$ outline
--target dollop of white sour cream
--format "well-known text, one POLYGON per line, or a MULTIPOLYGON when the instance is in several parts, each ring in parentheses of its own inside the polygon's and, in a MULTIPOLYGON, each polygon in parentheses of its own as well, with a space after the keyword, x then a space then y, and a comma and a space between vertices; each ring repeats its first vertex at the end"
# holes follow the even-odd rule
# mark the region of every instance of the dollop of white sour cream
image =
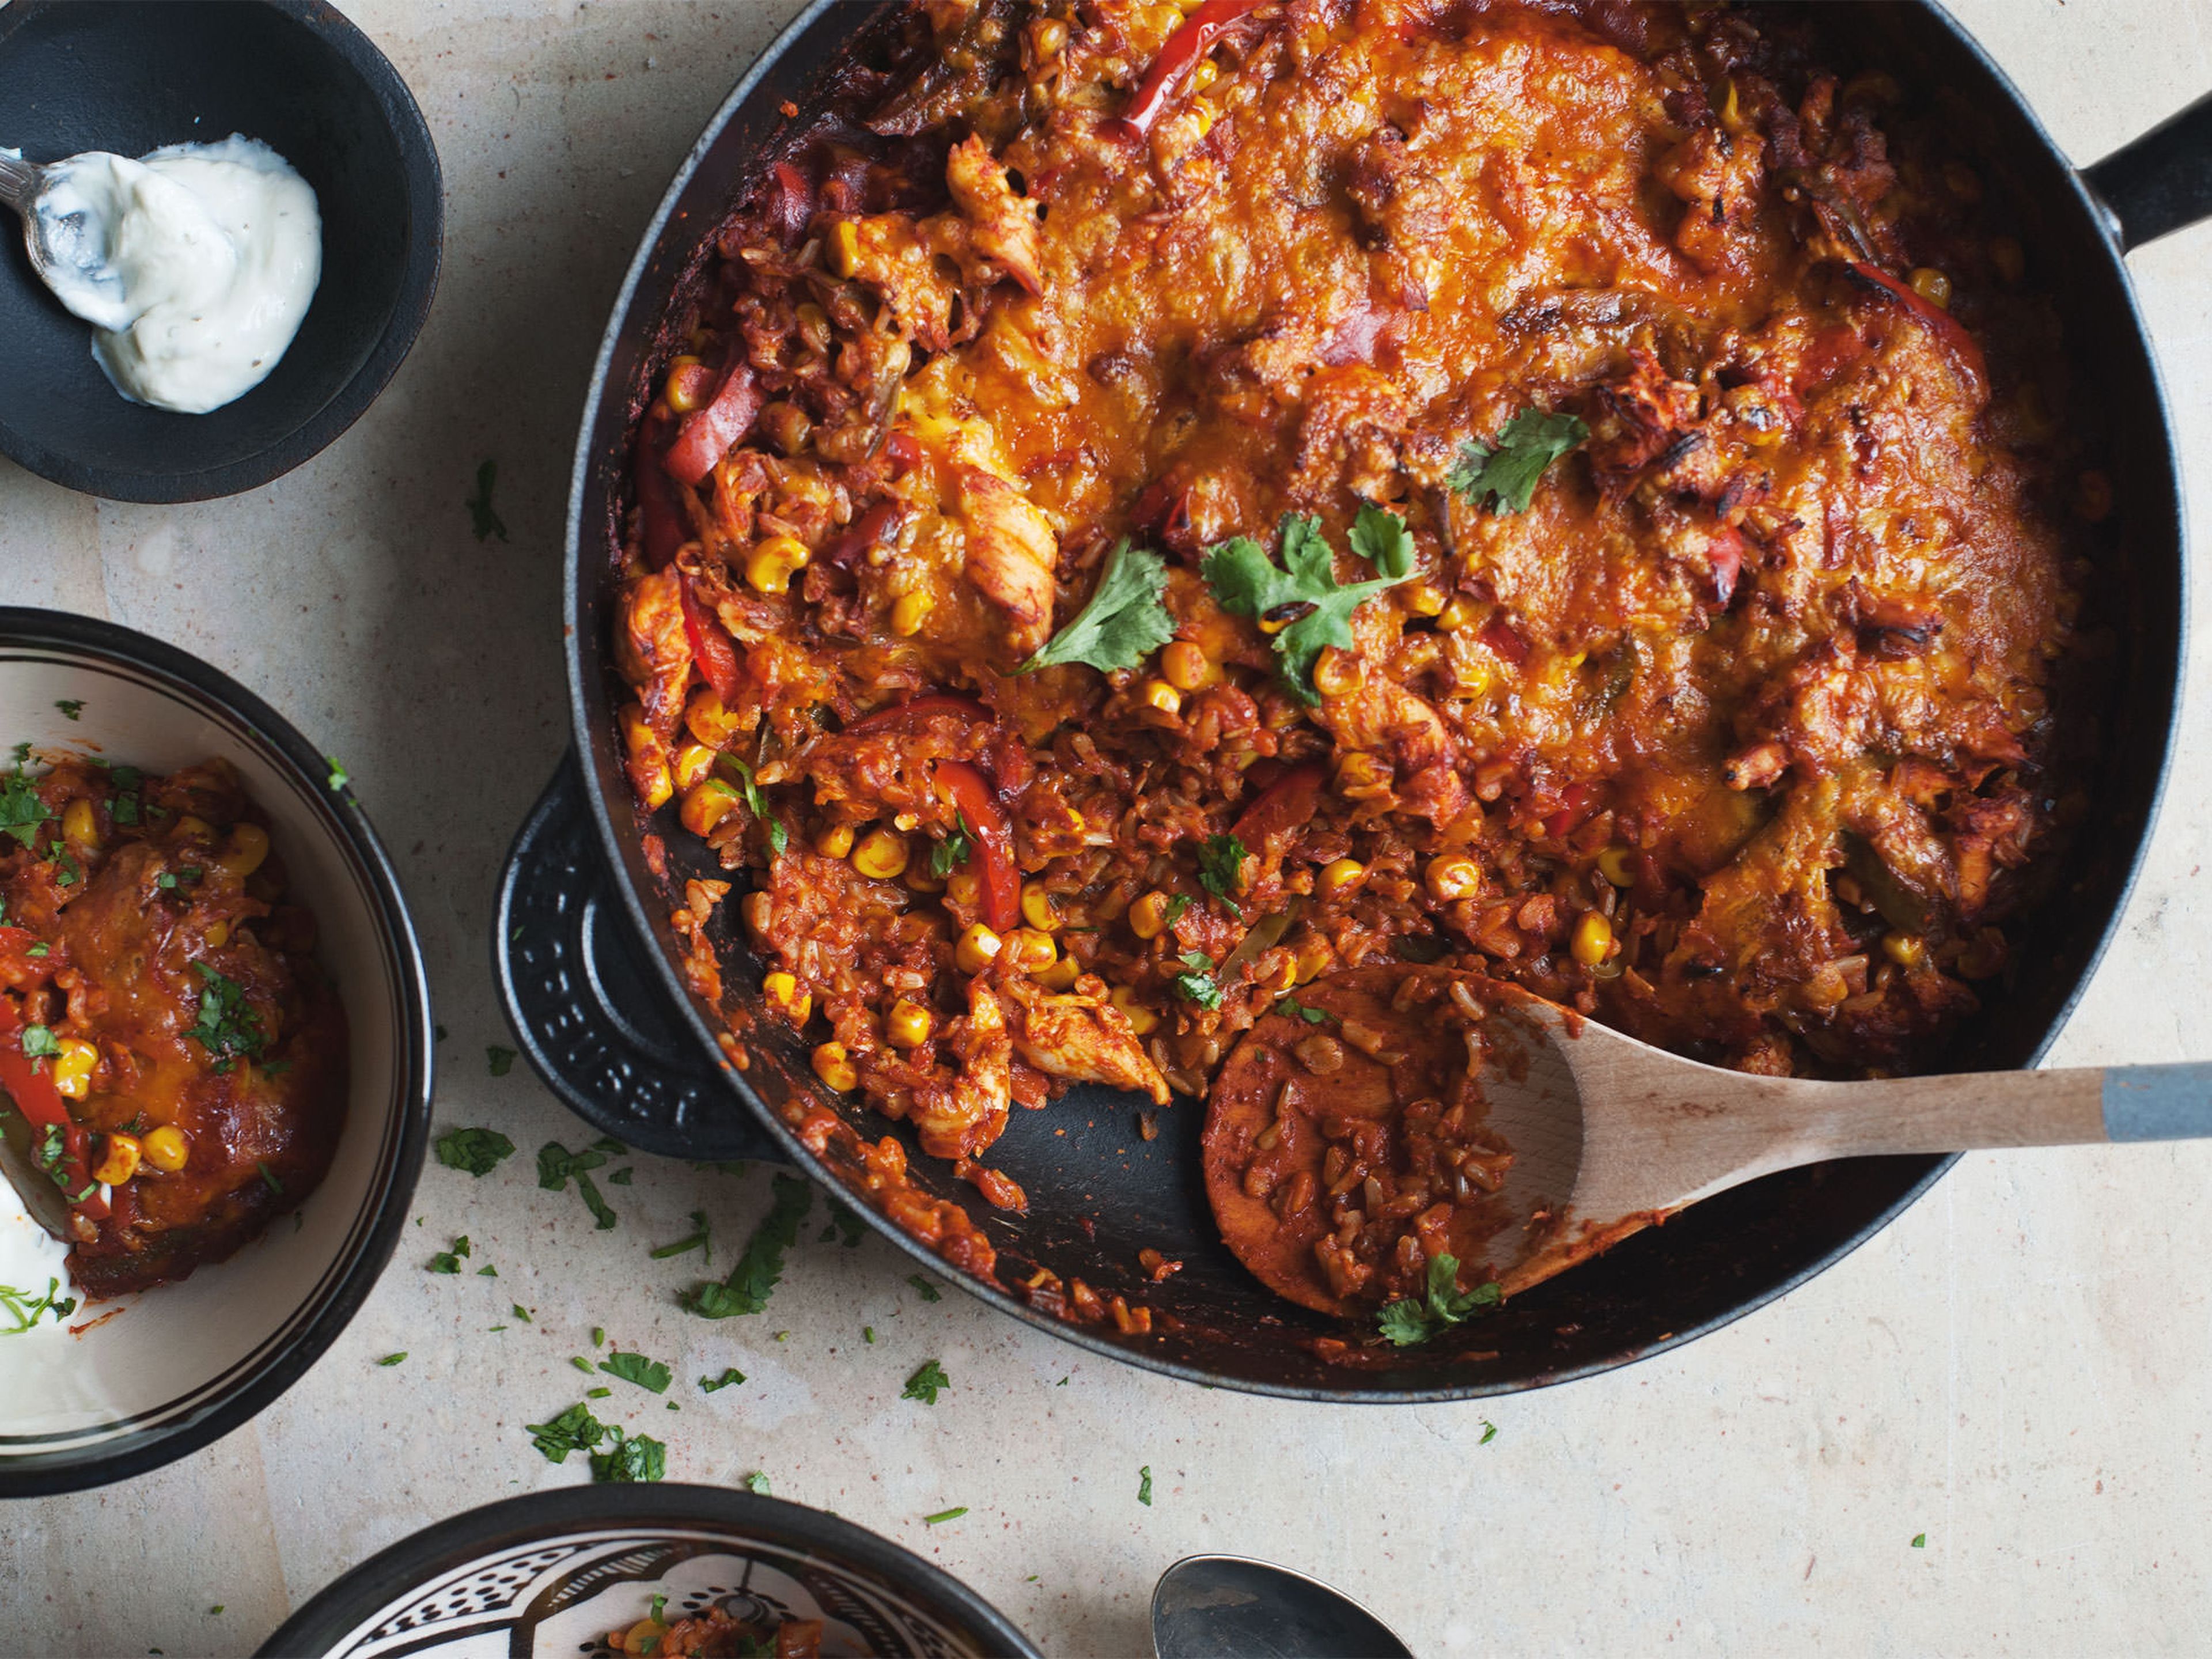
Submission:
POLYGON ((138 160, 94 150, 55 164, 36 207, 48 242, 60 258, 51 286, 68 309, 94 325, 93 355, 118 391, 131 400, 180 413, 204 413, 234 401, 266 377, 292 343, 319 283, 321 262, 320 214, 313 188, 266 143, 235 134, 220 143, 165 146, 138 160))

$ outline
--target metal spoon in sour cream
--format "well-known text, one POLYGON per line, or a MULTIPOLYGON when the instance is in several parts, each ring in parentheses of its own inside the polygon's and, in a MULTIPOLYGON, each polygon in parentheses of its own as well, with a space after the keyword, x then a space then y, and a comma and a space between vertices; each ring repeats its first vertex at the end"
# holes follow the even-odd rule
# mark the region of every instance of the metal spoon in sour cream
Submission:
POLYGON ((217 143, 167 145, 138 161, 94 150, 33 170, 14 152, 0 150, 0 190, 26 217, 27 240, 41 277, 68 309, 94 325, 93 355, 118 391, 131 400, 177 412, 202 413, 226 405, 259 383, 276 367, 298 331, 319 283, 321 260, 320 216, 313 190, 266 143, 234 135, 217 143))

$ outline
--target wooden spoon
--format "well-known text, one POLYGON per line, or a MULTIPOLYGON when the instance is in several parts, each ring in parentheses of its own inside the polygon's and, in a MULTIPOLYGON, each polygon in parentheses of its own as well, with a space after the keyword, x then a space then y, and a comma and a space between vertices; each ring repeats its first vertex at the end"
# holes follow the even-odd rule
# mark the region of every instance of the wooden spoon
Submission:
POLYGON ((1517 1240, 1502 1234, 1494 1240, 1490 1270, 1508 1295, 1529 1288, 1695 1202, 1768 1174, 1838 1158, 2212 1137, 2212 1064, 2010 1072, 1843 1083, 1755 1076, 1704 1065, 1638 1041, 1508 985, 1485 991, 1491 1060, 1481 1074, 1487 1128, 1514 1152, 1505 1191, 1535 1215, 1517 1240))

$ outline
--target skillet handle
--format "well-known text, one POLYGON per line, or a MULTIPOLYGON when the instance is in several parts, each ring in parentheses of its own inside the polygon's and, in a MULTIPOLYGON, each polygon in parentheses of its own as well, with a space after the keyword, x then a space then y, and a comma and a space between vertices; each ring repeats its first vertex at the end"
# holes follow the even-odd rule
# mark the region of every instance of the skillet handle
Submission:
POLYGON ((519 831, 501 872, 492 942, 495 975, 515 1036, 534 1070, 564 1103, 592 1127, 641 1152, 701 1161, 754 1159, 784 1164, 787 1157, 719 1070, 698 1057, 692 1036, 652 976, 593 839, 580 772, 571 750, 519 831))
POLYGON ((2083 179, 2116 219, 2123 252, 2212 215, 2212 94, 2208 94, 2148 132, 2084 171, 2083 179))

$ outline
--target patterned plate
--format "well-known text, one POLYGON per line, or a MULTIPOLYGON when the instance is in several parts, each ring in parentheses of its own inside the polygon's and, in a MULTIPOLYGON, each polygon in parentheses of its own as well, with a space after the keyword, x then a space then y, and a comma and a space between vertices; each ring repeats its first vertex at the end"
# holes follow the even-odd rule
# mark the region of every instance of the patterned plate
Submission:
POLYGON ((942 1571, 881 1538, 825 1513, 770 1498, 702 1486, 580 1487, 516 1498, 466 1513, 416 1534, 372 1559, 315 1597, 269 1639, 264 1656, 374 1659, 424 1655, 453 1659, 611 1659, 607 1637, 647 1616, 657 1595, 671 1620, 720 1607, 738 1620, 822 1619, 824 1659, 904 1656, 930 1659, 1009 1655, 1031 1659, 1036 1651, 1002 1615, 942 1571))

